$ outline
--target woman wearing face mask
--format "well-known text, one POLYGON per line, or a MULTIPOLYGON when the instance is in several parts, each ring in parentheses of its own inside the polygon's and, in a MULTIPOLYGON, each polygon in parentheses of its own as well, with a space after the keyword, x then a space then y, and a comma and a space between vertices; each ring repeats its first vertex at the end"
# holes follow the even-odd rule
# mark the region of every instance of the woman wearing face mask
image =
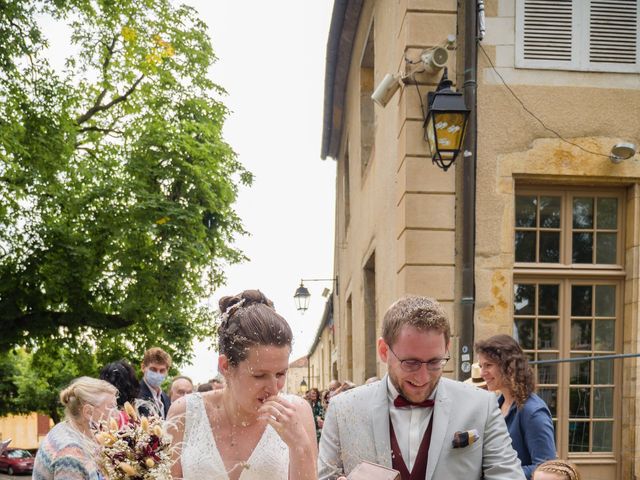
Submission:
POLYGON ((94 458, 95 440, 90 426, 94 423, 109 418, 116 410, 116 400, 117 388, 105 381, 87 377, 79 377, 60 393, 60 400, 65 408, 65 420, 53 427, 41 444, 36 456, 32 478, 36 480, 99 480, 104 479, 94 458))
POLYGON ((168 421, 172 427, 175 461, 172 470, 173 477, 187 480, 200 480, 206 478, 222 478, 248 480, 313 480, 317 478, 317 447, 314 421, 309 403, 296 396, 278 394, 284 386, 291 351, 292 333, 287 321, 276 313, 271 302, 259 290, 249 290, 235 296, 222 298, 219 303, 223 318, 218 330, 219 350, 218 370, 225 378, 226 384, 223 389, 189 395, 177 400, 171 408, 168 421))
POLYGON ((144 355, 141 368, 143 373, 143 378, 140 383, 139 394, 140 403, 139 410, 141 415, 146 416, 152 414, 156 414, 165 419, 171 403, 169 396, 162 391, 161 385, 166 378, 172 361, 170 355, 159 347, 154 347, 147 350, 144 355))

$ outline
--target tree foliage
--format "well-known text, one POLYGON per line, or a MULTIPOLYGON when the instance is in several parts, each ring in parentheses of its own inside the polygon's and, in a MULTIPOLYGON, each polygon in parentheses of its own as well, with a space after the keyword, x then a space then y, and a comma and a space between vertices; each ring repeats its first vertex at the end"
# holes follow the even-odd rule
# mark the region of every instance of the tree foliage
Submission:
POLYGON ((234 236, 245 233, 233 207, 239 182, 250 184, 252 179, 222 136, 222 127, 228 111, 218 98, 225 92, 207 77, 215 56, 204 25, 194 10, 167 0, 39 0, 0 0, 0 229, 0 352, 22 344, 33 349, 35 362, 42 356, 54 362, 79 361, 77 356, 60 357, 48 347, 62 338, 72 353, 78 344, 98 352, 98 359, 108 360, 124 356, 137 358, 150 345, 164 346, 178 361, 188 356, 192 337, 213 333, 213 314, 201 300, 224 281, 223 266, 242 260, 244 255, 232 247, 234 236), (68 36, 69 46, 64 69, 54 66, 45 36, 43 22, 68 36))
POLYGON ((37 412, 50 416, 56 424, 62 419, 63 408, 59 400, 59 393, 76 378, 85 375, 97 377, 99 370, 96 358, 85 345, 75 345, 71 348, 63 345, 58 342, 48 342, 33 352, 28 353, 21 349, 15 352, 17 371, 12 381, 17 385, 18 394, 14 400, 14 411, 21 412, 37 412))

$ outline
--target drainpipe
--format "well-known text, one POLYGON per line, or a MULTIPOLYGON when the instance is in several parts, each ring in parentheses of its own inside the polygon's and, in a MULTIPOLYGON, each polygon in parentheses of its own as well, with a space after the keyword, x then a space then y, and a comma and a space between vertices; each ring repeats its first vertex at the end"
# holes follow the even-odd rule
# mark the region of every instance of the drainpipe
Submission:
POLYGON ((471 364, 473 357, 475 295, 475 241, 476 233, 475 228, 477 121, 476 109, 477 73, 477 16, 478 6, 483 0, 464 0, 464 19, 464 76, 463 91, 466 105, 470 112, 463 148, 462 177, 462 227, 461 231, 462 239, 461 259, 462 263, 462 278, 460 306, 461 318, 459 335, 458 378, 462 380, 470 376, 471 364))

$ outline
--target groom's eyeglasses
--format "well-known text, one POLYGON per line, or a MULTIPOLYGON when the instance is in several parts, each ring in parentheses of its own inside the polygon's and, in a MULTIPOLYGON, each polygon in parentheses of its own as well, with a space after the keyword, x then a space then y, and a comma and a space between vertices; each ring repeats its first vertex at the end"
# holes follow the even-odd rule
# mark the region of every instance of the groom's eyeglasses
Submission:
POLYGON ((421 368, 422 364, 425 364, 428 371, 436 372, 442 369, 446 364, 450 358, 450 356, 445 357, 441 358, 437 358, 427 361, 422 361, 415 359, 400 359, 393 351, 389 345, 389 349, 393 354, 400 362, 401 369, 406 372, 413 372, 417 371, 421 368))

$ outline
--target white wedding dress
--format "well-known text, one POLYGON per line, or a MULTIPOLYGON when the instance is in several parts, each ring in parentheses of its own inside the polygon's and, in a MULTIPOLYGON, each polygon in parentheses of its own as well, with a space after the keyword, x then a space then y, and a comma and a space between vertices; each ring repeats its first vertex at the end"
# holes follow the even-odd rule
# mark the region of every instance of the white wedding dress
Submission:
MULTIPOLYGON (((182 448, 181 461, 183 476, 183 480, 228 480, 228 475, 217 447, 201 394, 195 393, 186 396, 185 429, 182 448)), ((239 480, 287 480, 289 467, 289 449, 271 426, 267 425, 263 434, 244 466, 235 467, 243 468, 239 480)))

